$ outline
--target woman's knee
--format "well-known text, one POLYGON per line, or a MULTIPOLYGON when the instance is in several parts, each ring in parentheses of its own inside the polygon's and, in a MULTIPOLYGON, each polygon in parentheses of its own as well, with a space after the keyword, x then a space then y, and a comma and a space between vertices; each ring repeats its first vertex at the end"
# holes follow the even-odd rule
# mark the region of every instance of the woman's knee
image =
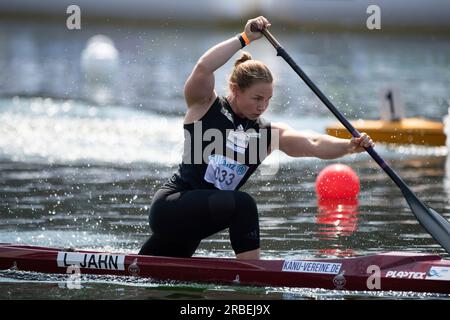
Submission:
POLYGON ((258 214, 255 200, 248 193, 240 191, 217 191, 208 198, 209 206, 209 211, 214 221, 219 224, 224 225, 229 225, 234 220, 238 220, 247 217, 251 219, 257 219, 258 214))
POLYGON ((161 213, 162 209, 160 209, 157 203, 153 202, 150 207, 149 211, 149 215, 148 219, 150 228, 153 232, 158 232, 160 228, 163 223, 161 221, 161 213))
POLYGON ((166 229, 172 225, 173 219, 172 215, 173 207, 168 197, 175 197, 179 198, 180 193, 169 193, 167 190, 161 189, 156 192, 154 197, 150 206, 149 213, 149 224, 152 231, 159 233, 167 231, 166 229))
POLYGON ((258 214, 257 206, 256 202, 252 196, 245 192, 239 191, 237 191, 235 195, 236 208, 240 215, 256 216, 257 218, 258 214))
POLYGON ((200 243, 200 240, 190 239, 178 239, 164 236, 153 233, 150 238, 146 241, 140 250, 139 255, 167 256, 174 257, 191 257, 195 252, 197 248, 200 243))

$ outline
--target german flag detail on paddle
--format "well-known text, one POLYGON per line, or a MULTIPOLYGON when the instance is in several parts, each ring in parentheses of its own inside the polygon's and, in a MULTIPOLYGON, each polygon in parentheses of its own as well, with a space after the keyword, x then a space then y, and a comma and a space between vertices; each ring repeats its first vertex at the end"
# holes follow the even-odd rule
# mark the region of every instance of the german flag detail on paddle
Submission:
POLYGON ((62 252, 58 252, 57 261, 58 267, 68 267, 74 265, 78 266, 82 268, 93 269, 118 270, 125 270, 124 265, 125 255, 102 254, 86 253, 62 252))

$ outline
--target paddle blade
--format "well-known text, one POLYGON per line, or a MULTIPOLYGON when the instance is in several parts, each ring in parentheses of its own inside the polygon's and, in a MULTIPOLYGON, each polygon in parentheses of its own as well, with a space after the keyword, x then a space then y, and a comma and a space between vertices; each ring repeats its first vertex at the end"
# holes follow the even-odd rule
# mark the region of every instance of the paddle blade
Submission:
POLYGON ((413 194, 408 192, 404 192, 404 195, 412 211, 420 223, 433 237, 450 255, 450 222, 433 209, 428 207, 422 202, 413 194))

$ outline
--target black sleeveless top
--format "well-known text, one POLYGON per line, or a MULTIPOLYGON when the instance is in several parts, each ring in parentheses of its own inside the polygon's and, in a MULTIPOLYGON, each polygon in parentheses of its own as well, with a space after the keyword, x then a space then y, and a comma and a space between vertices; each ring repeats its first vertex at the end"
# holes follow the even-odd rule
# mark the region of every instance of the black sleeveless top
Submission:
POLYGON ((179 189, 207 189, 238 190, 248 179, 267 156, 271 140, 270 123, 262 119, 252 120, 240 117, 234 113, 226 98, 222 97, 217 98, 204 116, 199 120, 193 123, 184 125, 184 145, 183 160, 179 167, 178 172, 171 177, 168 184, 179 189))

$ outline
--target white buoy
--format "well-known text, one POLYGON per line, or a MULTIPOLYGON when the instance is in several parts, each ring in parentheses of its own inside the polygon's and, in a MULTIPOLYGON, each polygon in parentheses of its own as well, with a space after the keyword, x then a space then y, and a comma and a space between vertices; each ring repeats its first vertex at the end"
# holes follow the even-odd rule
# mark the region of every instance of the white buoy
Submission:
POLYGON ((115 100, 115 95, 114 97, 117 76, 119 68, 119 54, 113 42, 109 37, 102 35, 95 35, 89 39, 81 55, 81 66, 84 77, 84 94, 85 98, 92 100, 99 104, 104 105, 115 100))

